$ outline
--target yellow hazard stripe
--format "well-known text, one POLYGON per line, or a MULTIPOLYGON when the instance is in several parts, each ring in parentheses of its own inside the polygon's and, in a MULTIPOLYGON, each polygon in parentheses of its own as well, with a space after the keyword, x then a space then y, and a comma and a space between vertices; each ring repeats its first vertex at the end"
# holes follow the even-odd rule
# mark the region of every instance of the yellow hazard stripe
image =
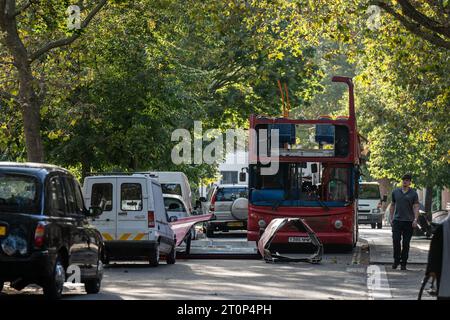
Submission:
POLYGON ((131 235, 131 233, 124 233, 126 234, 122 234, 119 239, 120 240, 128 240, 128 239, 131 235))
MULTIPOLYGON (((123 233, 119 238, 119 240, 137 240, 135 241, 142 240, 145 236, 147 234, 143 233, 138 233, 134 238, 132 233, 123 233)), ((114 240, 112 236, 108 233, 104 232, 106 233, 102 233, 103 238, 106 240, 114 240)))
POLYGON ((141 240, 145 235, 145 233, 141 233, 137 234, 137 236, 132 240, 141 240))
POLYGON ((103 238, 106 240, 113 240, 112 236, 108 233, 102 233, 103 238))

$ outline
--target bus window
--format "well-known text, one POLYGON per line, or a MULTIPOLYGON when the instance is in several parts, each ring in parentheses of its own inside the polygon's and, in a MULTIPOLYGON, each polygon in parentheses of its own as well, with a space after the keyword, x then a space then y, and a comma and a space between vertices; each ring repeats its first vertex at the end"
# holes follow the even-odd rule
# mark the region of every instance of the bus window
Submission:
POLYGON ((328 201, 349 201, 349 168, 330 168, 330 173, 329 178, 327 182, 328 187, 327 189, 328 201))
POLYGON ((323 206, 322 202, 332 202, 345 204, 351 197, 351 167, 332 167, 315 163, 319 168, 319 170, 312 170, 313 163, 309 162, 307 163, 280 163, 279 172, 275 175, 261 175, 259 165, 250 165, 250 188, 252 189, 251 202, 262 205, 267 205, 275 201, 281 205, 293 206, 293 200, 299 206, 323 206))
POLYGON ((279 146, 279 156, 286 156, 317 157, 344 157, 348 156, 349 150, 349 128, 345 125, 323 124, 276 124, 270 125, 262 124, 255 127, 257 133, 258 149, 257 153, 261 156, 267 156, 260 153, 259 148, 261 144, 267 144, 267 151, 270 152, 271 138, 271 134, 272 130, 278 130, 279 138, 278 144, 279 146), (265 129, 266 132, 260 131, 265 129))

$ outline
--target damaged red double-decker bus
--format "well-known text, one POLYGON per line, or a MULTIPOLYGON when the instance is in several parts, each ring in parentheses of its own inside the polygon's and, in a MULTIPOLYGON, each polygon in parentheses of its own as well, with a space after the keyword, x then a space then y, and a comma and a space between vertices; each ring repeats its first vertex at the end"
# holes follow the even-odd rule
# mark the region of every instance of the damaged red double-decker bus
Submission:
MULTIPOLYGON (((323 116, 315 120, 291 119, 287 117, 273 118, 251 115, 250 126, 251 131, 249 149, 249 193, 248 216, 248 240, 257 242, 265 229, 274 218, 302 218, 315 233, 324 245, 342 245, 344 249, 351 250, 358 240, 357 205, 360 157, 361 156, 359 136, 357 132, 354 102, 353 84, 351 78, 343 77, 333 77, 333 82, 347 83, 349 91, 349 115, 335 118, 323 116), (270 173, 269 166, 278 168, 270 173), (278 146, 275 150, 274 145, 278 146)), ((272 242, 273 244, 306 243, 312 241, 308 235, 300 233, 297 229, 286 226, 277 232, 272 242)))

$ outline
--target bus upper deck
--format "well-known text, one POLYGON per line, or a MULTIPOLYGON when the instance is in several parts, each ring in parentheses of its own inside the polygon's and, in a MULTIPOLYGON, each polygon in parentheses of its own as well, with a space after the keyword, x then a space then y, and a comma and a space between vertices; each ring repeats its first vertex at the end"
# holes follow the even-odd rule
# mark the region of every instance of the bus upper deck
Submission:
MULTIPOLYGON (((250 127, 255 133, 250 139, 249 154, 249 201, 248 240, 257 240, 262 231, 275 217, 302 217, 316 233, 323 243, 344 244, 352 246, 357 242, 357 208, 356 203, 359 177, 360 149, 359 137, 357 133, 352 82, 350 78, 334 76, 333 81, 346 83, 349 88, 349 115, 345 117, 310 119, 271 118, 252 115, 250 119, 250 127), (270 174, 264 173, 265 169, 270 166, 277 161, 277 170, 270 174)), ((300 242, 306 238, 287 228, 278 233, 273 243, 300 242)))

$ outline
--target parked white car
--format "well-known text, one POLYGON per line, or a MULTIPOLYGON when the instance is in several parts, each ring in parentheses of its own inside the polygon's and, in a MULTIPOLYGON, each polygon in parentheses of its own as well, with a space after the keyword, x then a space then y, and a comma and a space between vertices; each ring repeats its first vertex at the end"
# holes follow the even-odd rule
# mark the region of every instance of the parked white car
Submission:
POLYGON ((83 186, 86 204, 90 206, 103 207, 103 214, 91 221, 101 232, 105 242, 106 254, 106 264, 109 260, 136 259, 144 257, 149 260, 150 265, 155 266, 159 264, 160 255, 164 255, 168 264, 174 264, 176 259, 176 241, 174 233, 169 224, 169 220, 165 207, 161 186, 159 182, 147 174, 134 174, 130 175, 103 175, 86 177, 83 186))
POLYGON ((193 214, 181 196, 177 195, 169 194, 163 194, 165 208, 169 218, 169 222, 175 221, 181 218, 189 217, 193 214))
MULTIPOLYGON (((165 208, 169 218, 169 222, 173 222, 178 220, 184 218, 192 216, 195 212, 191 211, 181 196, 169 194, 163 194, 165 208)), ((195 227, 192 227, 190 235, 189 234, 185 241, 187 245, 191 240, 195 240, 197 237, 195 227)))

